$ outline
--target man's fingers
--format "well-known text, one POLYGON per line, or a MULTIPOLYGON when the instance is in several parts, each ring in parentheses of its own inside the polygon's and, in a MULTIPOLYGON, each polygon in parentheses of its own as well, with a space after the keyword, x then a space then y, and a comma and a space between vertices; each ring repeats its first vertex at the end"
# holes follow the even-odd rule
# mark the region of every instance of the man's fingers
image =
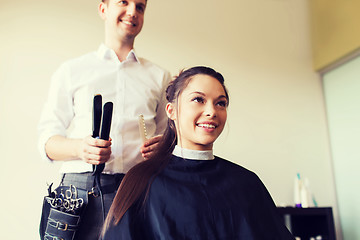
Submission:
POLYGON ((110 159, 111 151, 111 146, 110 148, 111 143, 112 142, 103 140, 99 139, 95 139, 90 136, 85 138, 82 152, 82 156, 81 158, 86 162, 90 164, 97 165, 104 163, 110 159))
POLYGON ((85 138, 86 145, 87 144, 91 146, 105 148, 111 146, 111 139, 109 140, 105 140, 97 138, 94 138, 90 136, 89 136, 85 138))
POLYGON ((154 143, 156 144, 153 144, 147 147, 142 147, 140 150, 141 153, 144 154, 153 152, 157 147, 158 145, 158 143, 154 143))
POLYGON ((110 154, 108 155, 100 155, 88 154, 86 155, 85 156, 85 160, 84 158, 85 162, 86 162, 90 164, 97 165, 107 162, 110 158, 110 154))
POLYGON ((90 160, 86 161, 86 162, 93 165, 99 165, 103 163, 106 163, 104 162, 93 160, 90 160))
POLYGON ((158 136, 153 137, 149 139, 145 142, 144 143, 140 148, 140 152, 143 153, 145 153, 153 151, 157 146, 162 137, 162 135, 158 135, 158 136))
POLYGON ((151 158, 149 157, 151 157, 153 153, 151 152, 147 153, 143 153, 142 155, 143 159, 147 160, 151 158))
POLYGON ((89 145, 87 145, 84 150, 87 154, 91 154, 95 155, 102 156, 110 155, 111 153, 111 147, 105 147, 107 148, 101 147, 97 147, 89 145))
POLYGON ((163 135, 157 135, 159 136, 155 136, 151 138, 146 141, 145 140, 144 147, 148 147, 149 146, 157 143, 161 140, 162 136, 163 135))

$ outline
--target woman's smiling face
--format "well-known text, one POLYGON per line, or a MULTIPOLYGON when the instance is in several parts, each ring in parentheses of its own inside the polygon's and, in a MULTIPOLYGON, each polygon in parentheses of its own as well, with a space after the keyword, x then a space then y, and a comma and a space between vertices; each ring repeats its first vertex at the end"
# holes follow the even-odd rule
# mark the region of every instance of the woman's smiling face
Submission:
POLYGON ((168 103, 166 108, 168 115, 175 123, 177 131, 178 140, 177 144, 183 148, 195 150, 208 150, 212 149, 213 143, 221 133, 224 127, 227 117, 227 110, 228 100, 223 86, 216 78, 203 74, 199 74, 194 76, 193 76, 186 87, 179 96, 177 103, 168 103))

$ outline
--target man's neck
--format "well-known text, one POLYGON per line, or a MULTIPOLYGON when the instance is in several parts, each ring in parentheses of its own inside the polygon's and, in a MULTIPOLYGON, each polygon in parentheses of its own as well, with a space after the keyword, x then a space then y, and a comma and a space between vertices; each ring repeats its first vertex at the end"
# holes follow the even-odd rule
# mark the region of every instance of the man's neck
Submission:
POLYGON ((112 49, 116 54, 118 58, 121 62, 125 60, 129 53, 133 48, 133 41, 128 42, 112 41, 105 41, 105 45, 112 49))

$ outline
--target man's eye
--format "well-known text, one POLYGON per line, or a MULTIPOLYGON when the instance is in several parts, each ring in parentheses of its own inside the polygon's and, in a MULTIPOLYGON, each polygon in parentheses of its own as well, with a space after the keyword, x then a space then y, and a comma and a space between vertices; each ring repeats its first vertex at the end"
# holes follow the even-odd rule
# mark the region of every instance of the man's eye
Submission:
POLYGON ((145 7, 143 6, 138 6, 136 7, 138 12, 143 13, 144 13, 145 9, 145 7))

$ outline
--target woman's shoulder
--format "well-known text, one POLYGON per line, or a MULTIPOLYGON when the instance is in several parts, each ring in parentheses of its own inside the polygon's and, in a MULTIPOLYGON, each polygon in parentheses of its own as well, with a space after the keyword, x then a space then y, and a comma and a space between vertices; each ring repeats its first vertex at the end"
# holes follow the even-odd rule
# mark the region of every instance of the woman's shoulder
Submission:
POLYGON ((219 163, 220 164, 226 167, 228 167, 236 169, 237 171, 241 171, 250 173, 254 174, 255 173, 250 170, 234 162, 223 158, 218 156, 217 157, 216 155, 214 160, 218 161, 219 163))
POLYGON ((256 173, 244 167, 239 165, 236 163, 218 156, 215 156, 215 160, 218 161, 219 168, 220 168, 227 173, 235 175, 239 177, 243 177, 250 178, 254 180, 259 181, 259 178, 256 173))

